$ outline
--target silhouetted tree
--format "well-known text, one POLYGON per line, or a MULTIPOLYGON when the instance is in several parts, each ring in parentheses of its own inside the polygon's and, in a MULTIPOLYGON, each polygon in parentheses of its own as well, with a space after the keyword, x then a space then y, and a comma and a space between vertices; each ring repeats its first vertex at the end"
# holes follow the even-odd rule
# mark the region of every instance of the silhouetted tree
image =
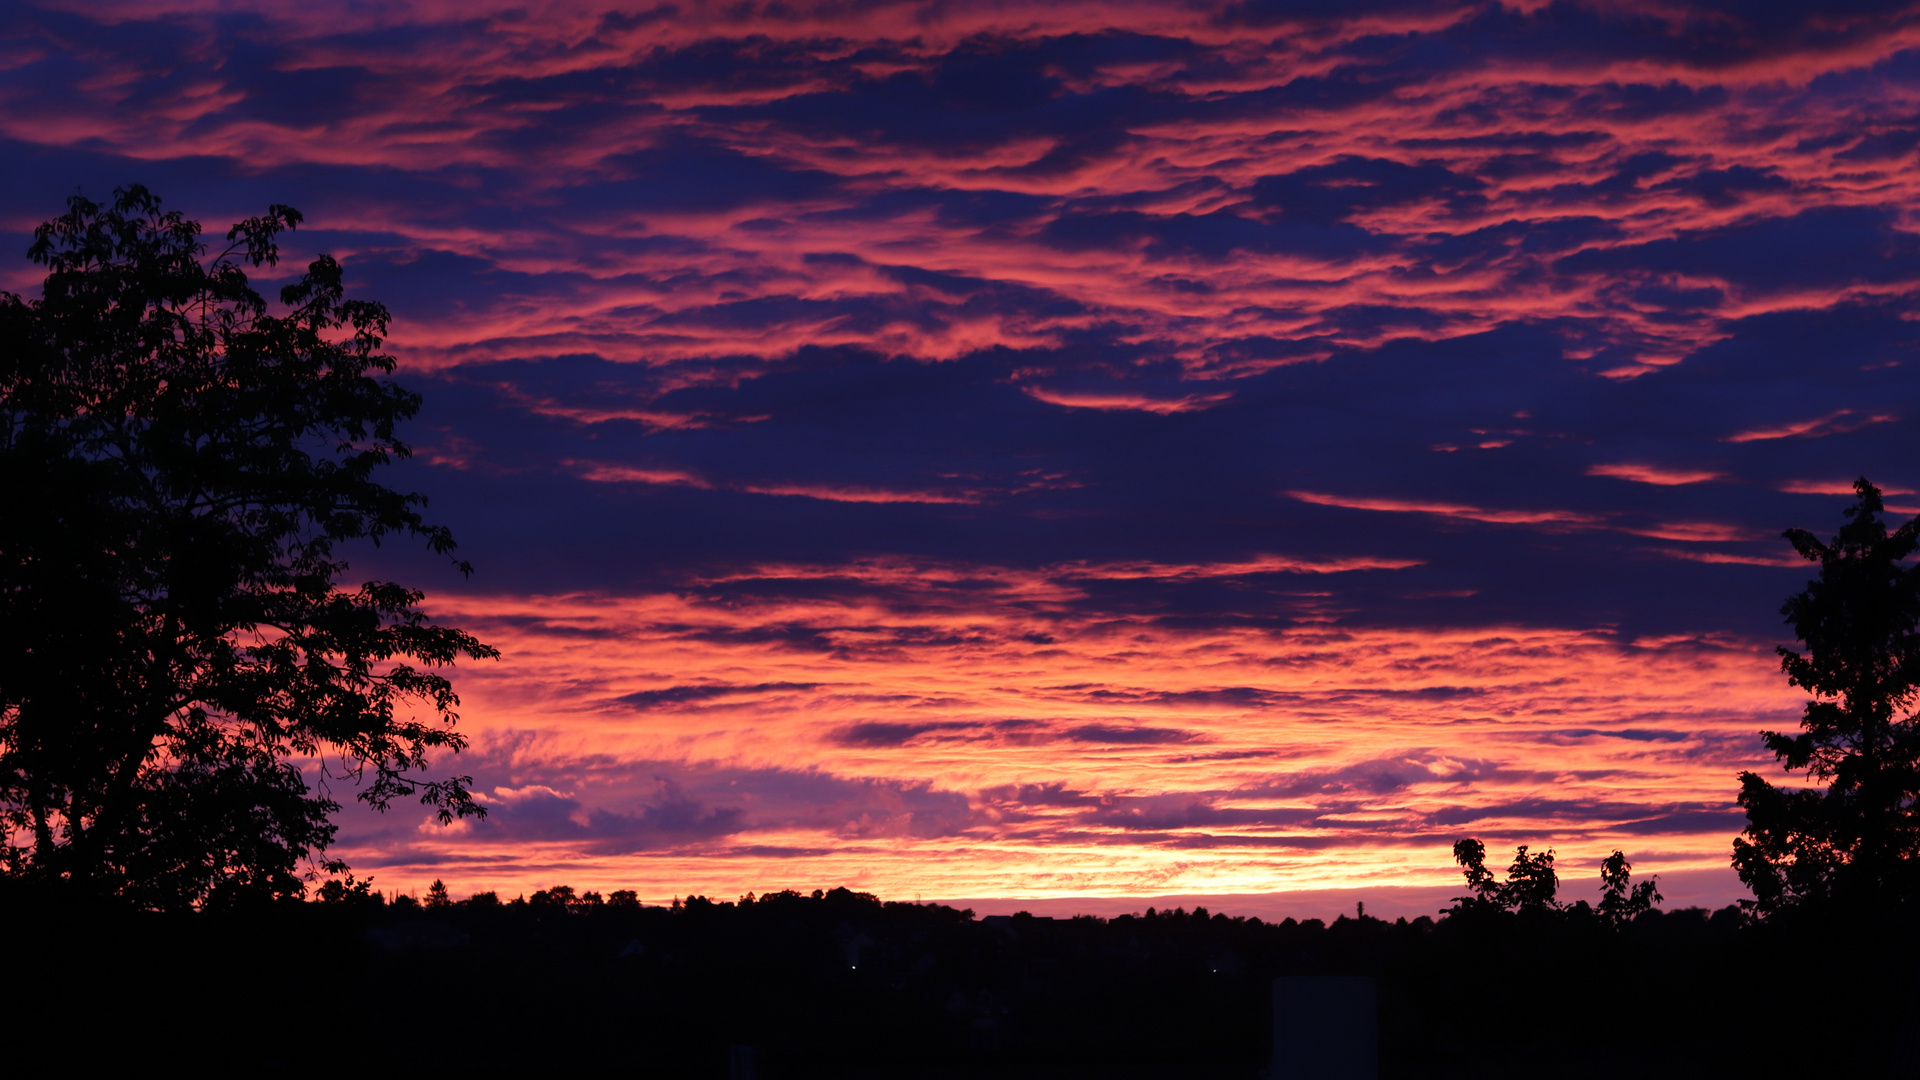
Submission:
POLYGON ((1739 802, 1749 817, 1743 836, 1734 841, 1733 863, 1764 913, 1808 902, 1878 903, 1915 896, 1920 860, 1920 728, 1911 712, 1920 681, 1920 573, 1899 564, 1916 550, 1916 525, 1911 521, 1890 533, 1879 517, 1884 509, 1880 491, 1863 477, 1855 482, 1856 501, 1831 545, 1798 528, 1783 533, 1802 556, 1820 565, 1819 576, 1781 609, 1807 650, 1778 649, 1789 683, 1809 692, 1798 735, 1762 732, 1765 744, 1789 771, 1801 771, 1826 788, 1778 788, 1751 772, 1742 772, 1739 802))
POLYGON ((381 810, 403 795, 434 806, 442 819, 479 812, 464 778, 419 780, 430 750, 459 750, 451 685, 431 668, 496 652, 460 630, 429 624, 417 607, 422 593, 387 581, 340 588, 342 542, 412 534, 443 555, 455 548, 448 532, 421 519, 423 499, 373 482, 373 470, 410 452, 395 428, 418 410, 419 398, 383 379, 395 361, 379 351, 389 316, 379 303, 345 298, 340 265, 323 255, 281 293, 278 314, 249 285, 244 268, 276 264, 276 236, 302 219, 285 205, 237 224, 210 262, 198 226, 138 186, 119 190, 110 206, 74 196, 65 214, 38 227, 29 255, 48 270, 39 300, 0 293, 0 811, 10 831, 3 864, 9 875, 65 883, 155 909, 302 894, 301 862, 330 843, 335 802, 309 788, 293 757, 363 782, 358 797, 381 810))
POLYGON ((452 902, 446 887, 441 880, 435 879, 429 888, 425 905, 430 908, 445 908, 450 907, 452 902))
POLYGON ((1475 838, 1463 838, 1454 844, 1453 853, 1456 863, 1461 866, 1467 885, 1472 892, 1472 896, 1455 898, 1457 904, 1465 905, 1478 904, 1490 906, 1502 906, 1499 901, 1499 883, 1485 864, 1486 852, 1484 843, 1475 838))
POLYGON ((1531 855, 1527 845, 1518 846, 1504 882, 1498 881, 1485 865, 1486 847, 1480 840, 1468 838, 1457 841, 1453 849, 1455 861, 1460 865, 1473 896, 1456 898, 1456 903, 1468 909, 1475 906, 1520 911, 1550 910, 1557 907, 1556 897, 1558 881, 1554 866, 1555 857, 1551 850, 1531 855))
POLYGON ((384 906, 384 898, 371 888, 371 879, 361 880, 348 873, 344 878, 333 878, 323 883, 317 891, 318 899, 324 903, 352 904, 370 906, 384 906))
POLYGON ((1621 851, 1615 850, 1603 863, 1601 868, 1602 896, 1597 910, 1603 920, 1614 926, 1624 925, 1643 913, 1652 910, 1663 898, 1657 890, 1657 878, 1635 884, 1631 882, 1631 865, 1621 851))
POLYGON ((1554 867, 1555 857, 1552 850, 1530 855, 1526 844, 1516 847, 1515 859, 1508 869, 1508 877, 1503 887, 1504 897, 1508 906, 1521 911, 1550 909, 1557 906, 1556 898, 1558 879, 1554 867))

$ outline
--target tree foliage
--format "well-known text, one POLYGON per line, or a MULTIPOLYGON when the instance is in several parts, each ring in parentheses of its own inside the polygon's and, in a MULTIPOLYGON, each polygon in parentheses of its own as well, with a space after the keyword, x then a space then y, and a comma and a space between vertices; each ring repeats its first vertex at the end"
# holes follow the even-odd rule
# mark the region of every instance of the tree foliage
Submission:
POLYGON ((1631 882, 1631 865, 1621 850, 1616 850, 1603 862, 1601 870, 1602 896, 1596 910, 1603 920, 1613 926, 1625 925, 1644 913, 1653 910, 1663 899, 1657 888, 1657 878, 1637 883, 1631 882))
POLYGON ((1557 908, 1558 877, 1554 868, 1555 856, 1552 850, 1529 855, 1529 845, 1518 845, 1504 881, 1497 880, 1485 864, 1486 852, 1484 842, 1469 838, 1456 841, 1453 850, 1455 860, 1461 867, 1473 896, 1457 898, 1456 902, 1464 906, 1519 911, 1539 911, 1557 908))
POLYGON ((1920 860, 1920 726, 1912 712, 1920 685, 1920 571, 1900 565, 1920 544, 1914 521, 1889 531, 1880 516, 1885 509, 1880 491, 1863 477, 1855 483, 1856 503, 1845 511, 1846 522, 1830 544, 1802 529, 1789 529, 1783 534, 1803 557, 1820 565, 1819 576, 1780 609, 1806 650, 1778 649, 1788 681, 1809 693, 1798 734, 1762 732, 1763 740, 1785 769, 1805 775, 1814 786, 1778 788, 1751 771, 1742 773, 1739 803, 1747 812, 1748 827, 1734 843, 1733 863, 1763 912, 1815 902, 1878 903, 1914 897, 1920 860))
POLYGON ((421 592, 387 581, 343 587, 343 543, 409 534, 451 559, 453 537, 420 516, 425 499, 375 483, 374 470, 410 452, 396 432, 420 399, 386 380, 395 360, 380 351, 389 315, 379 303, 346 298, 339 263, 323 255, 282 291, 277 312, 250 286, 246 270, 277 263, 276 237, 303 219, 284 205, 235 225, 210 260, 198 226, 138 186, 119 190, 107 206, 74 196, 65 214, 38 227, 29 256, 48 270, 39 300, 0 293, 0 812, 10 830, 4 869, 13 876, 58 881, 160 908, 302 894, 301 862, 332 840, 334 802, 305 782, 295 759, 318 760, 324 775, 360 781, 359 798, 379 809, 408 796, 435 807, 442 820, 478 812, 464 777, 421 779, 430 752, 459 750, 453 688, 435 667, 496 652, 461 630, 431 624, 418 608, 421 592))
POLYGON ((1602 862, 1600 874, 1602 893, 1598 906, 1590 908, 1584 900, 1564 909, 1556 898, 1559 883, 1553 850, 1530 854, 1528 845, 1518 845, 1504 882, 1485 866, 1486 850, 1483 842, 1468 837, 1455 842, 1453 854, 1473 895, 1455 898, 1455 911, 1563 912, 1578 915, 1597 914, 1602 923, 1615 927, 1623 926, 1662 902, 1655 878, 1635 884, 1631 879, 1631 864, 1618 849, 1602 862))

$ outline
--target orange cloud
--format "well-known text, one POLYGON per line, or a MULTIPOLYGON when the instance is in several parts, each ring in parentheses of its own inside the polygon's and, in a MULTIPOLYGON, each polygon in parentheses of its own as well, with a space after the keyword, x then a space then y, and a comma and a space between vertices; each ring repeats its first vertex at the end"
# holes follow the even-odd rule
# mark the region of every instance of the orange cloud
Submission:
MULTIPOLYGON (((647 898, 841 882, 891 895, 1128 896, 1169 890, 1243 893, 1363 884, 1442 884, 1452 879, 1446 847, 1459 834, 1554 845, 1569 863, 1658 837, 1649 869, 1724 866, 1735 772, 1771 766, 1752 732, 1792 724, 1798 701, 1763 646, 1685 638, 1624 642, 1602 632, 1510 627, 1469 630, 1162 626, 1148 617, 1059 607, 1016 575, 993 589, 1002 572, 963 565, 920 576, 904 565, 821 567, 842 580, 904 583, 884 602, 869 588, 717 604, 689 595, 446 598, 437 613, 504 648, 509 661, 456 674, 475 748, 458 762, 492 792, 489 824, 347 833, 340 854, 378 868, 384 883, 417 889, 436 876, 458 889, 528 890, 564 877, 579 887, 640 887, 647 898)), ((788 581, 803 568, 757 570, 788 581)))

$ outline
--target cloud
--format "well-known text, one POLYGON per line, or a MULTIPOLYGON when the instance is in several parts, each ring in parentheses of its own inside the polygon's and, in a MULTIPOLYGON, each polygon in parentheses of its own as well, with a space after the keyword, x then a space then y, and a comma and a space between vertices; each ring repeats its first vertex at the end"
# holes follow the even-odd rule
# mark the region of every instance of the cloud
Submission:
POLYGON ((1268 211, 1275 220, 1326 223, 1345 221, 1357 214, 1424 200, 1443 200, 1457 213, 1479 208, 1485 201, 1478 194, 1487 183, 1432 162, 1412 164, 1386 159, 1344 155, 1331 162, 1283 174, 1263 176, 1249 190, 1251 204, 1268 211))
POLYGON ((1456 759, 1435 751, 1418 751, 1349 764, 1331 769, 1311 770, 1282 778, 1266 779, 1235 791, 1241 797, 1290 798, 1358 793, 1379 796, 1400 792, 1411 786, 1423 784, 1463 785, 1478 781, 1500 779, 1511 771, 1492 761, 1456 759))
MULTIPOLYGON (((421 584, 435 613, 503 645, 504 663, 456 669, 474 774, 498 813, 470 832, 350 815, 342 847, 401 885, 439 865, 509 888, 554 865, 606 886, 742 892, 806 875, 899 892, 1123 893, 1170 874, 1226 891, 1447 876, 1447 839, 1462 824, 1598 851, 1623 829, 1659 834, 1675 862, 1724 864, 1727 777, 1767 762, 1750 733, 1792 725, 1799 700, 1776 676, 1777 604, 1806 574, 1776 536, 1788 524, 1836 528, 1861 472, 1895 493, 1920 488, 1910 424, 1920 271, 1910 6, 1259 1, 1195 6, 1068 3, 1012 9, 798 4, 742 22, 731 8, 659 5, 629 16, 564 1, 509 20, 412 1, 331 11, 249 4, 224 11, 28 6, 0 31, 0 226, 19 253, 68 195, 142 181, 218 234, 273 201, 308 215, 254 282, 268 295, 319 252, 341 257, 351 295, 389 304, 396 383, 424 401, 387 483, 424 494, 479 570, 461 581, 399 544, 351 554, 354 574, 421 584)), ((34 295, 40 268, 16 257, 0 287, 34 295)))
POLYGON ((1612 477, 1637 482, 1665 486, 1699 483, 1722 478, 1724 474, 1708 470, 1674 468, 1626 463, 1593 465, 1586 470, 1587 475, 1612 477))
POLYGON ((923 734, 936 731, 963 731, 978 730, 976 726, 962 722, 908 723, 864 722, 851 725, 836 734, 834 739, 844 745, 871 747, 884 747, 901 745, 923 734))
POLYGON ((1038 238, 1048 246, 1064 252, 1081 253, 1098 251, 1136 253, 1152 263, 1189 259, 1217 263, 1239 254, 1290 256, 1317 263, 1346 261, 1389 248, 1390 242, 1354 225, 1313 221, 1264 222, 1225 211, 1160 215, 1129 210, 1110 212, 1075 212, 1058 216, 1041 230, 1038 238))
POLYGON ((1805 562, 1795 555, 1764 555, 1666 548, 1655 549, 1661 556, 1711 564, 1780 567, 1797 567, 1805 562))
POLYGON ((596 840, 593 847, 598 850, 628 850, 665 842, 701 841, 733 834, 742 830, 742 810, 736 807, 708 807, 689 797, 671 782, 663 782, 660 798, 654 804, 643 806, 638 814, 627 814, 606 810, 596 810, 588 817, 588 828, 596 840))
POLYGON ((1722 169, 1707 169, 1653 184, 1650 190, 1684 192, 1716 207, 1730 207, 1745 201, 1752 195, 1789 192, 1792 187, 1792 183, 1772 170, 1743 165, 1737 165, 1722 169))
POLYGON ((1629 527, 1622 530, 1629 533, 1661 539, 1704 542, 1720 542, 1756 539, 1756 535, 1751 531, 1724 524, 1701 522, 1667 522, 1638 527, 1629 527))
POLYGON ((1337 557, 1321 560, 1296 558, 1274 554, 1261 554, 1240 560, 1198 564, 1164 564, 1148 562, 1128 562, 1097 564, 1069 563, 1049 568, 1052 573, 1068 579, 1205 579, 1277 573, 1302 574, 1324 574, 1371 570, 1398 570, 1422 565, 1421 560, 1363 556, 1337 557))
POLYGON ((1902 285, 1920 278, 1920 238, 1899 228, 1894 215, 1884 208, 1836 206, 1807 209, 1787 217, 1767 217, 1745 223, 1686 231, 1679 236, 1607 248, 1589 248, 1555 261, 1554 271, 1573 276, 1655 270, 1736 285, 1760 294, 1861 285, 1902 285))
POLYGON ((1067 739, 1078 742, 1123 745, 1160 745, 1195 741, 1199 736, 1194 732, 1128 725, 1086 724, 1070 728, 1064 734, 1067 739))
POLYGON ((1024 387, 1024 392, 1037 400, 1066 407, 1105 410, 1136 410, 1163 415, 1201 410, 1229 399, 1233 396, 1231 391, 1208 394, 1194 393, 1171 399, 1149 397, 1136 394, 1058 391, 1052 391, 1037 387, 1024 387))
MULTIPOLYGON (((1778 484, 1778 490, 1786 493, 1816 495, 1852 497, 1855 493, 1854 482, 1849 480, 1832 480, 1828 481, 1808 480, 1789 480, 1778 484)), ((1914 490, 1888 487, 1881 487, 1882 493, 1886 495, 1900 495, 1913 494, 1914 490)))
POLYGON ((710 702, 716 699, 746 697, 794 691, 807 691, 817 689, 821 684, 778 682, 746 685, 707 684, 674 686, 625 694, 612 699, 617 703, 637 709, 644 709, 710 702))
MULTIPOLYGON (((634 483, 668 485, 678 484, 699 488, 709 488, 713 486, 703 479, 688 472, 670 469, 649 469, 607 464, 577 463, 585 467, 579 472, 582 479, 600 483, 634 483)), ((569 461, 562 464, 572 465, 576 463, 569 461)))
POLYGON ((1289 491, 1284 494, 1291 498, 1316 505, 1394 513, 1419 513, 1482 522, 1504 524, 1593 524, 1601 520, 1592 515, 1562 510, 1502 510, 1427 501, 1337 495, 1304 491, 1289 491))
POLYGON ((924 491, 893 491, 798 484, 780 484, 760 486, 746 486, 744 490, 758 494, 818 499, 833 502, 878 503, 965 504, 979 501, 977 497, 966 495, 924 491))
MULTIPOLYGON (((877 489, 799 483, 757 484, 736 485, 735 490, 755 494, 816 499, 832 502, 870 503, 972 503, 980 501, 980 496, 969 493, 952 494, 932 491, 892 491, 877 489)), ((711 490, 715 485, 701 477, 682 470, 636 468, 618 465, 567 461, 562 464, 579 466, 581 479, 601 483, 633 483, 659 485, 680 485, 711 490)))
POLYGON ((1886 413, 1866 414, 1850 409, 1840 409, 1814 418, 1746 430, 1724 437, 1724 442, 1739 443, 1788 438, 1817 438, 1837 434, 1847 434, 1870 425, 1895 422, 1899 417, 1886 413))
POLYGON ((749 154, 731 147, 710 144, 684 136, 674 136, 646 149, 601 158, 599 168, 612 173, 605 181, 575 189, 571 197, 577 202, 591 202, 607 210, 632 210, 648 215, 721 212, 769 202, 786 207, 830 196, 841 181, 839 177, 823 170, 789 167, 768 156, 749 154))

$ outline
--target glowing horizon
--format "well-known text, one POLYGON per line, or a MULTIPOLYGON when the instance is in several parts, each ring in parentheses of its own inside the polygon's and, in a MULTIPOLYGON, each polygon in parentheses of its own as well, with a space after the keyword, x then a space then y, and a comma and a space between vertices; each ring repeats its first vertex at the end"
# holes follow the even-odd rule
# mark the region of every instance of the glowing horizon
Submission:
POLYGON ((1794 723, 1794 702, 1757 648, 1713 640, 1623 641, 1611 633, 1501 629, 1424 634, 1333 629, 1165 634, 1129 617, 1059 618, 1060 595, 1033 581, 1010 581, 995 605, 920 594, 909 613, 870 604, 783 602, 745 612, 675 597, 554 597, 465 604, 445 615, 506 648, 515 671, 476 669, 462 676, 477 743, 457 764, 496 781, 480 795, 497 817, 447 830, 355 815, 382 881, 440 876, 460 888, 522 890, 563 869, 576 888, 639 887, 654 902, 691 892, 725 896, 827 880, 887 896, 1121 896, 1452 884, 1444 849, 1457 834, 1558 849, 1571 894, 1611 849, 1633 848, 1641 873, 1725 867, 1724 839, 1739 823, 1716 788, 1757 760, 1752 732, 1794 723), (620 643, 584 655, 577 642, 597 635, 620 643), (750 640, 766 624, 782 626, 789 641, 750 640), (920 644, 911 664, 896 659, 903 641, 920 644), (1675 703, 1709 689, 1711 704, 1675 703), (637 816, 603 808, 641 804, 637 816))

